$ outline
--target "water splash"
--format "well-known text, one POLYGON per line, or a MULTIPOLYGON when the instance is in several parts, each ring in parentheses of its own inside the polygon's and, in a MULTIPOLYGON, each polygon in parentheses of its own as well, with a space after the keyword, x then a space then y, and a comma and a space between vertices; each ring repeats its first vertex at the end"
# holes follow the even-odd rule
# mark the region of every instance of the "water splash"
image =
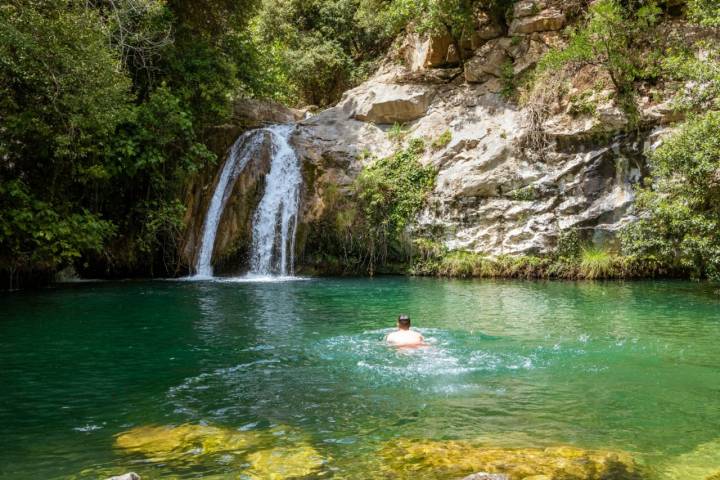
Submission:
POLYGON ((298 158, 289 143, 289 137, 293 130, 291 125, 276 125, 267 129, 272 135, 272 159, 270 171, 265 180, 265 191, 253 218, 253 239, 251 265, 251 274, 263 276, 273 274, 284 276, 293 274, 295 239, 297 227, 301 173, 298 158))
POLYGON ((264 136, 264 130, 252 130, 241 135, 232 146, 230 152, 222 170, 221 174, 209 205, 204 224, 202 239, 199 252, 196 258, 195 271, 195 278, 210 278, 214 274, 211 263, 215 240, 219 223, 226 204, 233 189, 236 180, 254 154, 256 154, 264 136))

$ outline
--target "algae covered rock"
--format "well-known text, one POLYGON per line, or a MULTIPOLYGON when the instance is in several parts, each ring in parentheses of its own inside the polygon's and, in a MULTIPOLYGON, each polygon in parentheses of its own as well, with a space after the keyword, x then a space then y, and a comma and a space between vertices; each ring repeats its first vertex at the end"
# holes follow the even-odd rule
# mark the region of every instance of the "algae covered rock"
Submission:
POLYGON ((522 480, 533 477, 548 480, 638 480, 643 478, 631 456, 620 452, 586 450, 567 446, 548 448, 496 448, 477 445, 468 441, 436 441, 399 439, 381 448, 380 455, 384 461, 384 471, 392 478, 406 479, 433 478, 460 478, 474 472, 482 472, 504 474, 511 480, 522 480))
POLYGON ((660 475, 663 480, 689 479, 720 480, 720 439, 698 445, 691 451, 671 458, 660 467, 660 475))
POLYGON ((240 431, 219 427, 203 425, 184 424, 177 426, 143 426, 134 428, 116 436, 115 446, 127 452, 140 454, 155 462, 171 464, 181 468, 193 466, 217 466, 216 460, 221 459, 224 465, 244 478, 278 480, 301 478, 315 474, 327 462, 320 453, 307 442, 302 432, 287 426, 279 425, 266 430, 240 431))
POLYGON ((117 436, 115 443, 116 447, 131 452, 140 453, 155 460, 165 461, 191 455, 201 455, 223 453, 242 452, 252 445, 257 444, 260 440, 257 432, 242 432, 210 426, 185 424, 178 426, 143 426, 134 428, 117 436))
POLYGON ((281 480, 306 477, 315 473, 323 466, 324 460, 320 453, 311 446, 306 444, 301 444, 291 447, 284 447, 262 450, 250 454, 247 458, 252 466, 244 473, 254 480, 281 480))

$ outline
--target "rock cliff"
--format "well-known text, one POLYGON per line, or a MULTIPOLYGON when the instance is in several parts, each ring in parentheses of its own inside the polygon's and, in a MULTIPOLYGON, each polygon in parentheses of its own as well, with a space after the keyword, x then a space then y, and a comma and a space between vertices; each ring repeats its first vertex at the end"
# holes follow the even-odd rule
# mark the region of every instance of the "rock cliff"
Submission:
MULTIPOLYGON (((634 187, 647 175, 646 154, 676 119, 659 93, 647 88, 639 101, 639 120, 632 124, 615 97, 609 81, 599 69, 587 67, 576 70, 570 78, 546 78, 538 93, 520 102, 510 91, 549 49, 564 44, 562 30, 578 13, 572 2, 522 0, 516 4, 510 25, 494 25, 488 18, 478 17, 474 38, 457 46, 447 38, 425 38, 412 33, 391 53, 371 79, 344 94, 338 104, 298 123, 292 141, 301 159, 305 180, 298 241, 299 259, 321 243, 316 237, 324 234, 320 224, 329 222, 328 192, 351 199, 355 177, 374 159, 389 156, 411 138, 424 138, 427 148, 420 162, 438 169, 436 186, 410 229, 413 236, 435 240, 451 250, 466 250, 490 255, 545 254, 553 252, 563 231, 578 230, 585 239, 599 243, 612 242, 617 232, 633 218, 634 187)), ((230 210, 218 234, 218 250, 221 256, 247 242, 230 210)))

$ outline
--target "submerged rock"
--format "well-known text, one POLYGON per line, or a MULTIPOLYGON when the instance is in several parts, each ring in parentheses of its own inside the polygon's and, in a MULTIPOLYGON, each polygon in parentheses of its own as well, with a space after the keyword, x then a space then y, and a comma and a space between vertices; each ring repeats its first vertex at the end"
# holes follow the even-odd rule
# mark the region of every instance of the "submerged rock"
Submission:
POLYGON ((462 480, 509 480, 508 475, 502 474, 495 474, 480 472, 482 473, 477 473, 467 476, 462 480))
POLYGON ((308 444, 300 444, 290 447, 281 447, 254 452, 247 457, 251 465, 249 470, 245 472, 252 480, 282 480, 310 476, 321 468, 325 461, 318 451, 308 444))
POLYGON ((666 480, 689 479, 720 480, 720 439, 701 444, 691 451, 677 456, 670 459, 660 467, 661 478, 666 480))
MULTIPOLYGON (((316 473, 326 462, 322 455, 304 439, 302 433, 290 427, 280 425, 267 430, 257 431, 240 431, 212 426, 186 424, 177 426, 144 426, 134 428, 117 436, 115 446, 129 453, 140 453, 152 461, 171 464, 179 467, 196 465, 213 465, 218 458, 238 472, 252 479, 282 480, 305 477, 316 473)), ((130 477, 119 477, 115 480, 135 480, 130 477)))
POLYGON ((252 431, 242 432, 210 426, 187 424, 178 426, 144 426, 134 428, 117 436, 115 443, 116 447, 134 453, 140 453, 156 461, 165 461, 179 458, 221 453, 242 452, 247 450, 250 446, 258 444, 262 439, 258 433, 252 431))
POLYGON ((130 472, 125 474, 117 476, 110 477, 106 480, 141 480, 141 476, 134 472, 130 472))
POLYGON ((400 439, 390 443, 380 450, 380 455, 384 461, 386 471, 395 477, 402 479, 460 477, 472 472, 483 472, 505 475, 508 480, 562 480, 566 479, 581 480, 638 480, 643 478, 637 465, 629 454, 618 452, 587 450, 568 446, 545 448, 496 448, 476 445, 468 441, 436 441, 400 439))

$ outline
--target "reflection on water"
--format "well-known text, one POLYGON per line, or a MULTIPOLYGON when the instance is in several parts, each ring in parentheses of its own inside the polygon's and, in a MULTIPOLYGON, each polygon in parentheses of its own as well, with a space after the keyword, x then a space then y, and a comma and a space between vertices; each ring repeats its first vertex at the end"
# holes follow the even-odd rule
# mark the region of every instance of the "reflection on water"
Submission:
POLYGON ((404 478, 405 467, 380 461, 389 444, 425 445, 422 455, 451 447, 448 440, 498 447, 535 449, 563 445, 596 450, 629 452, 661 480, 681 474, 690 477, 720 470, 720 459, 712 454, 720 426, 720 297, 702 285, 677 282, 599 283, 455 281, 389 278, 270 282, 233 279, 205 282, 106 283, 75 285, 47 291, 4 296, 0 336, 0 362, 6 394, 0 406, 0 419, 7 433, 0 437, 0 476, 11 478, 96 478, 101 472, 118 473, 132 467, 154 478, 223 475, 241 470, 262 479, 273 464, 307 465, 334 478, 372 478, 378 471, 404 478), (391 349, 383 341, 398 313, 407 313, 431 346, 414 350, 391 349), (161 461, 137 448, 123 448, 116 442, 122 432, 135 432, 134 440, 159 437, 149 447, 172 453, 161 461), (252 447, 239 446, 239 439, 260 438, 252 447))

